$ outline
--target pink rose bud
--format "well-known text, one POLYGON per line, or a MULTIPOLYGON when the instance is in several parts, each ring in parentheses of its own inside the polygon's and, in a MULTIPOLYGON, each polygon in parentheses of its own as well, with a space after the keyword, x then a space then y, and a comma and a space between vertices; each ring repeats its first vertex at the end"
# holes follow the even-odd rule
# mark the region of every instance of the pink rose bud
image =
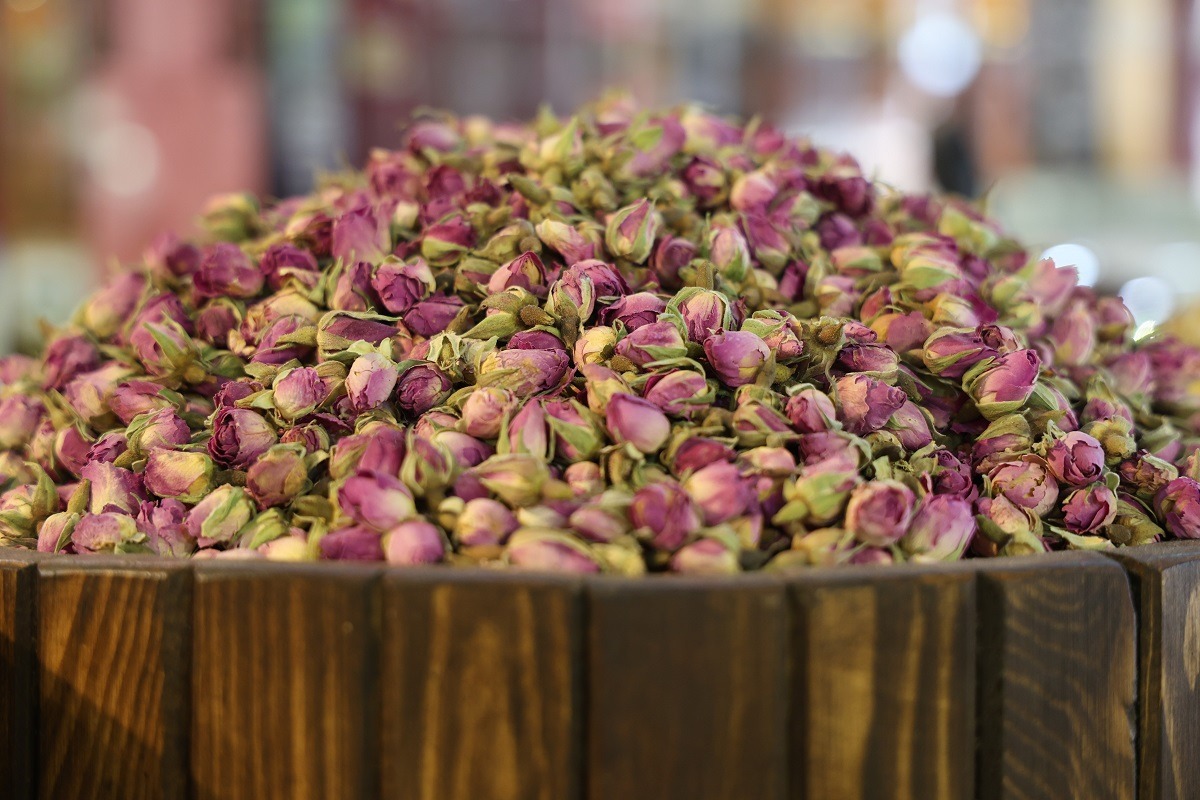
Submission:
POLYGON ((279 444, 273 446, 264 453, 248 468, 246 478, 246 489, 257 502, 260 509, 285 505, 308 489, 311 485, 305 460, 306 451, 302 444, 279 444))
POLYGON ((150 450, 143 476, 146 488, 159 498, 173 498, 188 504, 198 503, 213 489, 214 466, 208 455, 202 452, 186 452, 161 448, 150 450))
POLYGON ((207 445, 209 453, 217 464, 228 468, 245 469, 278 441, 276 433, 268 421, 254 410, 222 407, 216 413, 213 419, 213 434, 207 445))
POLYGON ((325 400, 329 393, 329 389, 325 381, 315 369, 310 367, 301 367, 289 371, 276 378, 273 389, 273 400, 275 409, 283 419, 292 421, 313 413, 325 400))
POLYGON ((692 498, 682 486, 672 481, 656 481, 641 488, 635 493, 629 510, 630 520, 634 527, 648 532, 653 546, 661 550, 676 551, 701 527, 700 513, 692 498))
POLYGON ((444 537, 437 527, 423 520, 409 520, 394 527, 383 537, 385 557, 389 563, 408 566, 437 563, 444 559, 447 550, 444 537))
POLYGON ((97 461, 107 463, 113 463, 128 450, 128 440, 124 432, 118 431, 111 431, 100 436, 91 446, 87 454, 87 461, 97 461))
POLYGON ((586 237, 577 229, 564 222, 548 218, 537 224, 535 230, 540 240, 563 256, 565 263, 572 264, 595 257, 595 244, 586 237))
POLYGON ((389 252, 391 247, 387 221, 380 218, 370 206, 363 204, 346 212, 334 221, 332 231, 332 256, 345 262, 356 261, 365 261, 376 262, 389 252))
POLYGON ((1181 476, 1169 482, 1160 489, 1154 500, 1155 509, 1164 521, 1167 529, 1174 536, 1183 539, 1200 539, 1200 483, 1188 476, 1181 476))
POLYGON ((934 374, 949 378, 959 379, 972 367, 983 359, 997 355, 996 351, 987 345, 976 329, 969 328, 942 328, 932 334, 924 344, 923 359, 925 364, 934 374))
POLYGON ((713 389, 705 375, 692 370, 681 369, 652 375, 647 381, 644 390, 645 399, 655 404, 667 414, 685 419, 691 419, 708 411, 715 396, 713 389))
POLYGON ((275 292, 291 283, 304 290, 315 288, 320 279, 321 272, 315 257, 311 252, 287 242, 280 242, 270 246, 261 258, 260 270, 265 276, 267 284, 275 292))
POLYGON ((702 467, 691 474, 683 483, 684 489, 693 497, 703 513, 705 525, 716 525, 742 515, 746 512, 750 498, 745 480, 736 466, 727 462, 718 461, 702 467))
POLYGON ((496 384, 502 386, 522 398, 557 388, 566 378, 570 364, 570 358, 564 350, 495 350, 483 362, 481 373, 493 372, 496 376, 496 384))
POLYGON ((1032 394, 1037 383, 1042 361, 1034 350, 1027 349, 1004 354, 978 363, 963 376, 963 386, 975 402, 980 412, 985 418, 992 420, 1020 409, 1032 394))
POLYGON ((419 363, 410 367, 399 377, 396 390, 396 401, 399 408, 413 416, 419 416, 442 402, 447 396, 452 386, 450 379, 434 363, 419 363))
POLYGON ((687 345, 675 324, 667 319, 644 325, 629 333, 617 343, 615 351, 637 365, 643 367, 655 361, 685 357, 687 353, 687 345))
POLYGON ((666 308, 666 301, 651 292, 639 292, 624 296, 603 310, 603 318, 609 325, 619 321, 630 331, 634 331, 646 325, 657 322, 666 308))
POLYGON ((751 268, 751 257, 746 239, 735 226, 718 224, 713 226, 708 235, 709 259, 722 275, 732 282, 739 282, 743 280, 751 268))
POLYGON ((254 503, 243 488, 226 484, 217 487, 188 512, 185 524, 188 534, 195 539, 200 547, 209 547, 215 544, 236 542, 239 534, 253 519, 256 511, 254 503))
POLYGON ((64 336, 56 339, 49 344, 44 353, 44 386, 51 389, 60 389, 78 375, 95 369, 99 364, 99 354, 94 344, 83 336, 64 336))
POLYGON ((1048 338, 1054 347, 1054 360, 1056 365, 1078 366, 1086 363, 1090 360, 1096 344, 1096 322, 1086 303, 1082 301, 1075 301, 1070 303, 1062 314, 1055 317, 1051 325, 1048 338))
POLYGON ((459 214, 454 214, 425 228, 421 243, 421 254, 431 266, 448 266, 456 263, 463 254, 475 246, 476 240, 474 231, 469 221, 459 214))
POLYGON ((411 492, 399 479, 388 474, 360 472, 348 478, 337 491, 337 500, 342 512, 358 523, 380 532, 388 530, 405 521, 418 515, 411 492))
POLYGON ((668 309, 676 311, 683 320, 688 340, 702 344, 716 332, 733 327, 733 317, 728 298, 719 292, 695 288, 681 290, 668 304, 668 309))
POLYGON ((1096 531, 1112 523, 1116 517, 1118 509, 1118 501, 1116 495, 1103 484, 1094 484, 1087 487, 1073 490, 1064 500, 1062 506, 1065 524, 1068 530, 1077 533, 1087 533, 1096 531))
POLYGON ((791 245, 784 233, 773 223, 771 218, 759 213, 744 213, 742 217, 742 223, 750 250, 756 260, 766 269, 776 275, 782 271, 791 257, 791 245))
POLYGON ((86 553, 108 553, 124 551, 127 546, 140 544, 146 538, 137 529, 134 518, 126 513, 118 512, 107 512, 82 516, 74 527, 71 538, 77 552, 86 553))
POLYGON ((258 266, 254 264, 239 246, 227 242, 219 242, 209 247, 205 253, 199 268, 193 277, 193 284, 196 295, 201 298, 230 297, 250 298, 259 294, 264 284, 264 276, 258 266))
POLYGON ((932 443, 933 439, 928 420, 917 405, 908 400, 893 414, 886 427, 897 437, 904 448, 911 453, 916 451, 932 443))
POLYGON ((424 260, 417 258, 410 264, 387 258, 378 268, 371 282, 373 288, 378 295, 384 308, 393 313, 400 314, 407 311, 417 303, 429 297, 435 288, 434 278, 431 270, 424 260))
POLYGON ((1026 455, 1015 461, 1004 462, 994 467, 988 474, 988 480, 993 493, 1002 493, 1011 501, 1030 510, 1040 516, 1045 516, 1056 506, 1059 492, 1057 483, 1047 467, 1046 462, 1036 455, 1026 455))
POLYGON ((475 388, 464 402, 461 412, 461 428, 464 433, 482 439, 492 439, 499 436, 503 420, 515 406, 516 399, 512 392, 499 387, 481 386, 475 388))
POLYGON ((185 277, 199 269, 201 258, 200 250, 192 244, 181 241, 175 234, 167 232, 154 238, 144 254, 143 259, 150 271, 162 276, 185 277))
POLYGON ((713 537, 700 539, 684 546, 674 553, 669 562, 670 571, 683 574, 714 575, 733 574, 741 571, 737 548, 729 543, 713 537))
POLYGON ((143 502, 136 517, 137 528, 146 536, 149 548, 159 556, 168 557, 186 557, 194 551, 196 546, 185 525, 188 508, 177 499, 165 499, 155 502, 143 502))
POLYGON ((667 235, 660 239, 651 257, 649 266, 661 285, 665 288, 673 291, 679 288, 682 284, 679 274, 680 270, 688 266, 698 254, 698 247, 688 240, 667 235))
POLYGON ((142 501, 146 499, 142 477, 129 470, 117 467, 110 463, 99 461, 92 461, 81 470, 81 477, 91 482, 91 490, 89 510, 93 515, 108 511, 119 511, 129 514, 135 513, 142 501))
POLYGON ((44 406, 40 401, 29 396, 13 394, 0 401, 0 449, 12 450, 20 448, 30 441, 44 411, 44 406))
POLYGON ((634 263, 643 263, 649 258, 660 223, 658 215, 650 201, 646 199, 642 199, 613 213, 607 221, 605 240, 609 252, 619 258, 624 258, 634 263))
POLYGON ((1050 470, 1059 481, 1075 486, 1084 486, 1101 479, 1105 462, 1105 453, 1100 443, 1090 435, 1077 431, 1071 431, 1053 442, 1046 453, 1046 461, 1050 470))
POLYGON ((547 293, 547 272, 541 260, 535 252, 527 251, 501 266, 493 273, 486 288, 490 294, 499 294, 512 287, 519 287, 539 297, 545 297, 547 293))
POLYGON ((573 264, 563 275, 577 274, 591 281, 596 298, 604 300, 621 297, 629 293, 631 287, 619 271, 611 265, 599 260, 591 259, 573 264))
POLYGON ((320 541, 319 546, 322 559, 333 560, 360 561, 383 561, 385 557, 381 534, 375 531, 358 527, 352 527, 327 533, 320 541))
POLYGON ((404 324, 417 336, 431 337, 446 330, 450 324, 464 307, 463 301, 455 295, 447 296, 439 293, 417 303, 403 315, 404 324))
POLYGON ((353 363, 345 380, 345 386, 350 405, 353 410, 360 413, 380 406, 390 398, 398 379, 398 371, 396 365, 388 358, 377 352, 371 352, 358 357, 353 363))
POLYGON ((916 561, 948 561, 959 560, 975 535, 977 527, 971 503, 959 497, 948 495, 927 495, 918 506, 908 531, 901 540, 900 545, 916 561))
POLYGON ((911 490, 902 483, 892 480, 877 480, 857 485, 852 491, 846 509, 846 528, 855 533, 857 539, 865 544, 883 547, 897 542, 907 530, 912 516, 915 499, 911 490))
POLYGON ((867 375, 855 374, 839 378, 836 383, 836 396, 842 419, 847 430, 858 435, 862 435, 881 429, 908 400, 904 391, 867 375))
POLYGON ((534 399, 525 403, 509 420, 506 433, 508 452, 533 455, 543 460, 549 460, 551 439, 543 406, 534 399))
POLYGON ((829 430, 836 426, 837 414, 834 404, 827 394, 815 388, 806 388, 799 391, 788 399, 785 410, 786 415, 796 430, 802 433, 814 433, 829 430))
POLYGON ((671 431, 670 422, 660 409, 651 402, 626 393, 617 393, 610 398, 605 413, 608 431, 615 441, 631 444, 643 453, 653 453, 660 449, 666 441, 671 431))
POLYGON ((382 304, 372 284, 372 265, 365 261, 353 261, 343 265, 341 270, 338 274, 328 299, 328 307, 332 309, 356 312, 365 312, 382 304))
POLYGON ((710 208, 720 204, 729 191, 725 171, 715 160, 698 155, 683 169, 682 178, 700 208, 710 208))
POLYGON ((461 467, 468 468, 480 464, 495 452, 492 447, 476 438, 453 430, 443 430, 434 434, 432 438, 435 443, 446 450, 457 464, 461 467))
POLYGON ((518 522, 512 512, 501 503, 490 498, 482 497, 468 500, 454 523, 453 538, 457 544, 464 547, 489 546, 502 545, 511 533, 518 528, 518 522))
POLYGON ((760 337, 748 331, 721 331, 710 336, 704 343, 704 349, 707 360, 724 383, 729 386, 735 387, 753 383, 770 355, 770 350, 760 337))
POLYGON ((604 430, 599 418, 585 406, 578 401, 557 399, 542 402, 546 415, 546 422, 554 439, 554 449, 556 456, 573 462, 584 461, 597 455, 604 444, 604 430))
POLYGON ((133 315, 146 287, 146 276, 138 272, 126 272, 115 277, 87 301, 80 311, 81 321, 89 330, 102 339, 110 338, 120 330, 133 315))
POLYGON ((552 332, 543 330, 525 330, 513 334, 509 339, 507 345, 507 349, 520 349, 543 350, 564 349, 562 340, 552 332))
MULTIPOLYGON (((67 472, 78 478, 82 469, 90 459, 88 454, 93 443, 88 439, 76 425, 69 425, 57 431, 54 446, 55 459, 67 472)), ((0 477, 4 473, 0 469, 0 477)))
POLYGON ((583 542, 573 537, 553 530, 537 528, 523 528, 511 535, 504 553, 509 564, 518 568, 552 572, 587 574, 600 572, 600 567, 594 556, 583 542))

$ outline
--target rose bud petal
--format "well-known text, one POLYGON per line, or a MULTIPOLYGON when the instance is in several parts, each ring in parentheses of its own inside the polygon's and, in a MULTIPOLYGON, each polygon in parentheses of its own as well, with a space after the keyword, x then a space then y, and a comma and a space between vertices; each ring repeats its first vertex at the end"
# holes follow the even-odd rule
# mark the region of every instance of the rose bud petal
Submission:
POLYGON ((438 445, 446 449, 457 464, 462 467, 470 467, 478 465, 495 453, 492 447, 476 438, 454 430, 442 430, 433 435, 433 441, 438 445))
POLYGON ((147 490, 161 498, 173 498, 188 504, 198 503, 213 489, 214 465, 208 455, 202 452, 187 452, 157 448, 150 451, 143 476, 147 490))
POLYGON ((429 298, 417 303, 403 315, 404 324, 417 336, 431 337, 446 330, 462 310, 464 306, 462 299, 452 295, 435 294, 429 298))
POLYGON ((365 261, 354 261, 343 264, 328 295, 327 304, 330 309, 357 312, 366 312, 380 305, 380 300, 372 284, 372 265, 365 261))
POLYGON ((254 410, 223 407, 218 409, 212 421, 213 434, 207 445, 208 451, 216 463, 224 467, 239 469, 245 469, 277 442, 277 435, 269 422, 254 410))
POLYGON ((707 360, 722 381, 728 386, 735 387, 753 383, 771 354, 770 350, 760 337, 750 331, 721 331, 710 336, 704 343, 704 349, 707 360))
POLYGON ((698 253, 698 247, 692 242, 679 237, 663 236, 659 241, 651 257, 649 266, 661 285, 666 289, 673 290, 680 288, 681 284, 679 273, 681 269, 688 266, 698 253))
POLYGON ((254 518, 256 510, 254 502, 241 487, 221 484, 195 505, 188 514, 185 523, 188 532, 200 547, 208 547, 220 543, 235 543, 241 530, 254 518))
POLYGON ((1102 476, 1105 460, 1105 454, 1102 446, 1095 438, 1083 432, 1071 431, 1053 442, 1046 452, 1046 461, 1055 478, 1064 483, 1076 486, 1084 486, 1099 480, 1102 476))
POLYGON ((456 544, 463 547, 492 546, 502 545, 518 527, 517 519, 509 509, 501 503, 490 498, 476 498, 468 501, 457 517, 453 531, 453 537, 456 544))
POLYGON ((433 363, 419 363, 410 367, 399 377, 396 390, 396 401, 398 407, 413 416, 419 416, 442 402, 447 396, 452 386, 450 379, 433 363))
POLYGON ((897 542, 907 530, 912 516, 915 499, 911 490, 903 484, 892 480, 878 480, 858 485, 851 493, 846 509, 846 528, 855 533, 857 539, 865 544, 877 546, 886 546, 897 542))
POLYGON ((1200 539, 1200 483, 1188 476, 1181 476, 1166 484, 1158 493, 1154 500, 1155 509, 1163 520, 1168 531, 1176 537, 1183 539, 1200 539))
POLYGON ((908 530, 900 541, 901 547, 917 562, 959 560, 975 535, 977 526, 971 502, 951 495, 927 495, 918 506, 908 530))
POLYGON ((300 444, 278 444, 270 448, 248 468, 246 478, 246 489, 262 509, 285 505, 308 489, 311 485, 308 479, 308 469, 305 461, 306 449, 300 444))
POLYGON ((577 229, 559 220, 547 218, 538 223, 535 228, 537 235, 541 241, 559 253, 567 264, 571 264, 581 261, 594 258, 596 245, 586 237, 577 229))
POLYGON ((646 325, 656 322, 666 309, 666 301, 657 295, 649 292, 640 292, 633 294, 625 295, 603 310, 603 319, 608 324, 622 323, 628 331, 634 331, 646 325))
POLYGON ((701 526, 700 512, 690 495, 682 486, 672 481, 656 481, 641 488, 634 495, 629 511, 630 520, 634 527, 646 531, 653 546, 658 549, 672 551, 679 549, 701 526))
POLYGON ((145 535, 138 530, 134 518, 122 512, 108 512, 104 513, 85 515, 76 523, 71 534, 71 540, 77 552, 84 553, 99 553, 128 552, 136 551, 141 543, 145 541, 145 535))
POLYGON ((1085 488, 1076 489, 1067 496, 1063 502, 1064 521, 1068 530, 1077 533, 1087 533, 1101 529, 1114 521, 1118 510, 1118 501, 1116 495, 1103 484, 1094 484, 1085 488))
POLYGON ((1058 486, 1044 460, 1034 455, 1026 455, 1015 461, 1004 462, 994 467, 988 474, 988 482, 993 493, 1002 493, 1012 502, 1029 509, 1035 514, 1043 516, 1050 512, 1056 505, 1059 493, 1058 486))
POLYGON ((448 266, 457 262, 464 253, 476 245, 476 237, 470 222, 461 215, 453 214, 427 227, 422 236, 420 253, 431 266, 448 266))
POLYGON ((185 522, 188 510, 183 503, 175 499, 166 499, 155 502, 143 502, 136 517, 136 523, 139 530, 146 535, 149 548, 159 556, 170 557, 184 557, 190 555, 196 548, 195 542, 186 529, 185 522))
POLYGON ((669 562, 670 572, 685 574, 712 575, 733 574, 741 570, 736 546, 715 537, 706 537, 686 545, 674 553, 669 562))
POLYGON ((543 350, 564 349, 562 340, 552 332, 543 330, 528 330, 517 332, 510 337, 507 344, 508 349, 524 349, 543 350))
POLYGON ((447 548, 443 534, 437 527, 423 520, 409 520, 398 525, 390 530, 383 538, 385 557, 389 563, 407 566, 438 563, 445 557, 447 548))
POLYGON ((836 400, 846 429, 852 433, 862 435, 881 429, 908 400, 904 391, 869 376, 856 374, 839 378, 836 383, 836 400))
POLYGON ((319 544, 322 559, 333 560, 362 561, 384 561, 384 552, 381 534, 372 530, 356 527, 352 527, 331 532, 322 537, 319 544))
POLYGON ((539 528, 522 528, 512 534, 505 549, 505 557, 508 564, 519 568, 553 572, 586 574, 600 572, 600 567, 594 556, 583 542, 573 537, 551 530, 539 528))
POLYGON ((648 401, 626 393, 617 393, 610 398, 605 411, 605 418, 608 431, 615 441, 631 444, 643 453, 653 453, 660 449, 666 441, 671 431, 670 421, 656 405, 648 401))
POLYGON ((333 222, 331 252, 334 257, 346 262, 358 260, 376 262, 391 249, 387 221, 381 219, 369 205, 364 204, 348 210, 333 222))
POLYGON ((193 285, 196 296, 201 298, 228 297, 250 298, 259 294, 264 284, 264 275, 258 266, 254 264, 239 246, 226 242, 218 242, 206 250, 199 268, 193 276, 193 285))
POLYGON ((714 462, 694 471, 683 483, 683 487, 695 500, 702 511, 706 525, 716 525, 742 515, 746 512, 750 499, 747 486, 738 468, 734 465, 727 462, 714 462))
POLYGON ((391 529, 400 523, 417 515, 415 504, 411 493, 403 482, 389 474, 360 472, 346 479, 337 491, 337 500, 342 512, 359 524, 381 532, 391 529))
POLYGON ((917 405, 907 400, 893 415, 886 425, 886 429, 895 434, 904 448, 910 452, 914 452, 932 443, 933 439, 928 420, 917 405))
POLYGON ((461 429, 464 433, 482 439, 491 439, 499 436, 503 421, 516 404, 516 397, 507 390, 499 387, 481 386, 474 389, 463 404, 461 412, 461 429))

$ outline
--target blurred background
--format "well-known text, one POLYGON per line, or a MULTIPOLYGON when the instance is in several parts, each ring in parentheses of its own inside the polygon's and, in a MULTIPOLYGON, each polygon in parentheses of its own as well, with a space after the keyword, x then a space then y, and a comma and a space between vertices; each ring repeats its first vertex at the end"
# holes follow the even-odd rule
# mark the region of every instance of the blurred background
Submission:
POLYGON ((29 344, 39 317, 61 322, 113 264, 136 259, 150 237, 166 228, 187 231, 208 195, 245 188, 275 198, 308 190, 316 171, 361 163, 369 147, 394 143, 404 116, 425 105, 508 118, 530 116, 543 101, 562 113, 612 87, 628 89, 646 105, 696 99, 727 113, 758 114, 820 143, 851 151, 879 178, 910 190, 945 188, 980 198, 1015 234, 1078 268, 1086 281, 1124 295, 1141 321, 1161 320, 1200 297, 1200 85, 1197 16, 1190 0, 386 0, 0 0, 0 309, 0 352, 29 344))

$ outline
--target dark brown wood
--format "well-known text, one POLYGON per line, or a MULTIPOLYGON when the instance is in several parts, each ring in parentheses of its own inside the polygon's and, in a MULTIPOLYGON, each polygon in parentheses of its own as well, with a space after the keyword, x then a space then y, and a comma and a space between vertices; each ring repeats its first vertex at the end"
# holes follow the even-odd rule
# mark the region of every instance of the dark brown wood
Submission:
POLYGON ((1189 800, 1200 796, 1200 542, 1173 542, 1120 550, 1116 556, 1129 572, 1138 613, 1138 702, 1139 800, 1189 800))
POLYGON ((389 571, 384 583, 381 688, 383 761, 383 797, 407 800, 574 800, 579 797, 581 715, 580 694, 582 606, 579 582, 546 576, 437 570, 389 571))
POLYGON ((35 658, 36 560, 27 551, 0 549, 0 796, 14 800, 29 800, 34 796, 37 731, 36 722, 36 662, 35 658))
POLYGON ((590 800, 779 800, 787 795, 787 758, 788 611, 783 584, 760 576, 739 576, 730 580, 654 577, 641 580, 598 580, 588 584, 587 761, 584 771, 590 800))
POLYGON ((196 564, 192 756, 195 797, 199 800, 331 800, 376 797, 379 785, 378 570, 354 565, 196 564))
POLYGON ((1054 800, 1058 798, 1085 798, 1089 800, 1133 800, 1135 793, 1135 676, 1136 628, 1128 580, 1120 565, 1097 553, 1079 552, 996 560, 979 565, 977 592, 979 631, 979 745, 977 771, 979 800, 1054 800))
POLYGON ((904 568, 853 567, 796 574, 791 584, 794 612, 794 687, 789 762, 792 769, 792 797, 808 800, 839 798, 906 800, 960 800, 972 795, 975 727, 975 610, 974 577, 968 568, 910 565, 904 568))
POLYGON ((37 583, 37 648, 39 667, 40 732, 38 761, 38 795, 44 799, 75 798, 151 799, 173 800, 183 796, 187 785, 190 577, 187 565, 162 559, 78 558, 41 561, 37 583))

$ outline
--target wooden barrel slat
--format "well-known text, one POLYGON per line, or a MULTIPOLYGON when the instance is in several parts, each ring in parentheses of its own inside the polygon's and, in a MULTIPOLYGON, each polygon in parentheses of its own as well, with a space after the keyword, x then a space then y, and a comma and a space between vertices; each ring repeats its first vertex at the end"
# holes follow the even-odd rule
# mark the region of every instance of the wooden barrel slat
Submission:
POLYGON ((978 797, 982 800, 1052 800, 1056 798, 1086 798, 1090 800, 1131 800, 1135 797, 1136 639, 1133 606, 1128 580, 1121 566, 1097 553, 1079 553, 1006 559, 984 564, 979 567, 977 593, 979 628, 979 714, 978 797))
POLYGON ((35 786, 37 667, 35 657, 35 617, 37 577, 36 557, 20 551, 1 551, 0 556, 0 795, 15 800, 32 800, 35 786))
POLYGON ((43 798, 104 798, 176 800, 187 791, 188 689, 190 677, 190 569, 170 560, 78 558, 46 560, 39 563, 37 609, 37 654, 39 665, 38 795, 43 798))
POLYGON ((972 795, 975 727, 975 614, 974 575, 962 566, 908 566, 901 570, 867 567, 799 573, 791 580, 794 658, 791 758, 793 797, 808 800, 843 798, 906 800, 961 800, 972 795))
POLYGON ((1116 556, 1130 573, 1138 615, 1139 711, 1139 800, 1182 800, 1200 797, 1200 545, 1194 542, 1173 542, 1119 551, 1116 556))
POLYGON ((783 584, 753 576, 741 576, 730 580, 657 577, 641 580, 598 580, 588 584, 587 747, 587 797, 591 800, 778 800, 787 796, 788 609, 783 584))
POLYGON ((334 800, 377 796, 379 787, 378 570, 352 565, 196 564, 195 569, 194 661, 192 751, 194 797, 200 800, 334 800))
POLYGON ((383 775, 383 797, 405 800, 578 800, 582 709, 580 703, 582 616, 581 587, 577 581, 525 574, 455 573, 442 570, 392 571, 384 581, 381 684, 383 775))

